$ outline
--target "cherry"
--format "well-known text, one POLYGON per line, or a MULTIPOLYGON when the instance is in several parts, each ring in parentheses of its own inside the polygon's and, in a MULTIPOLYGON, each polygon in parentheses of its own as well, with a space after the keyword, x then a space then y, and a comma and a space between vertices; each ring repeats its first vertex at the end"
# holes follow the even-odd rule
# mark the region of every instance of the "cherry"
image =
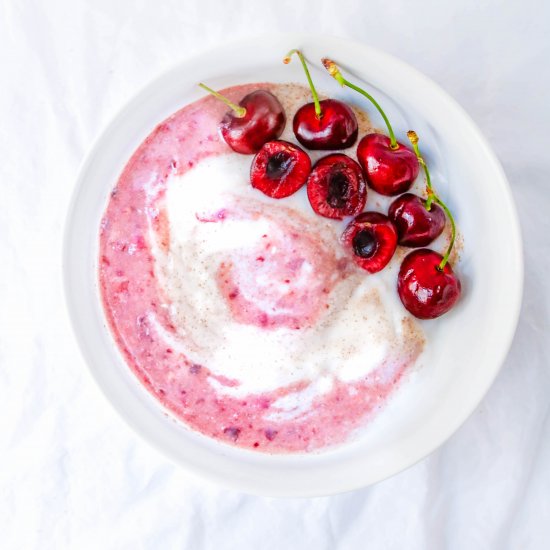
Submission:
POLYGON ((398 233, 400 245, 411 247, 420 247, 428 245, 442 233, 446 223, 446 219, 444 211, 438 204, 434 203, 428 204, 428 200, 422 198, 417 195, 410 193, 405 193, 394 200, 390 205, 388 215, 396 227, 398 233))
POLYGON ((243 154, 254 154, 267 142, 278 138, 283 132, 286 122, 286 116, 283 108, 278 99, 271 92, 264 90, 256 90, 244 96, 238 106, 222 95, 201 83, 199 86, 206 90, 229 106, 231 110, 226 113, 219 124, 220 133, 225 141, 235 152, 243 154))
POLYGON ((252 186, 272 198, 283 198, 291 195, 305 184, 311 170, 311 161, 307 153, 294 144, 281 140, 276 140, 265 143, 253 159, 250 174, 252 186))
POLYGON ((298 109, 293 120, 293 131, 298 141, 307 148, 314 150, 325 150, 344 149, 350 147, 355 143, 358 133, 358 125, 356 117, 352 109, 343 102, 333 99, 319 100, 318 95, 312 81, 305 59, 299 50, 293 49, 287 55, 283 61, 288 64, 293 54, 297 54, 303 66, 313 97, 313 102, 304 105, 298 109))
POLYGON ((410 189, 418 174, 419 168, 417 159, 410 150, 400 143, 396 142, 396 147, 392 146, 391 139, 383 134, 371 133, 363 137, 359 143, 357 150, 357 157, 365 173, 367 181, 371 188, 383 195, 390 196, 398 195, 410 189))
POLYGON ((461 282, 454 273, 450 264, 446 263, 442 269, 439 267, 444 257, 432 250, 423 248, 412 251, 403 260, 398 277, 398 293, 403 304, 408 311, 418 318, 423 319, 431 319, 441 316, 452 308, 460 296, 461 290, 461 282))
POLYGON ((375 273, 383 269, 391 259, 396 249, 397 243, 397 232, 391 220, 386 216, 377 212, 364 212, 356 217, 347 227, 342 235, 342 242, 352 248, 354 261, 360 267, 371 273, 375 273))
POLYGON ((363 210, 366 201, 367 191, 362 170, 358 163, 348 156, 341 153, 336 153, 321 158, 315 165, 307 181, 307 193, 309 201, 314 211, 321 216, 334 219, 341 219, 345 216, 355 216, 363 210))
POLYGON ((336 64, 330 59, 324 58, 322 61, 329 74, 339 82, 342 86, 346 86, 358 92, 371 101, 382 117, 388 129, 389 137, 378 133, 371 133, 362 138, 358 146, 357 155, 359 162, 363 168, 367 182, 374 190, 383 195, 392 196, 400 194, 408 190, 418 175, 419 169, 419 162, 414 153, 407 147, 397 141, 392 127, 386 115, 378 103, 369 93, 348 81, 342 75, 336 64))
POLYGON ((303 145, 312 150, 332 150, 345 149, 352 146, 356 141, 358 133, 358 125, 353 111, 345 103, 332 99, 326 99, 319 102, 321 115, 317 115, 313 104, 309 103, 299 108, 293 119, 293 130, 298 141, 303 145))
POLYGON ((456 228, 453 216, 445 204, 435 193, 432 187, 428 168, 419 151, 418 144, 418 137, 414 131, 409 131, 408 135, 420 164, 423 166, 426 175, 428 194, 428 204, 435 202, 440 206, 448 217, 451 224, 452 233, 450 242, 444 256, 432 250, 423 248, 413 251, 407 255, 403 261, 399 272, 397 285, 398 293, 403 304, 408 311, 420 319, 432 319, 442 315, 451 309, 460 297, 461 289, 461 283, 448 262, 456 237, 456 228))

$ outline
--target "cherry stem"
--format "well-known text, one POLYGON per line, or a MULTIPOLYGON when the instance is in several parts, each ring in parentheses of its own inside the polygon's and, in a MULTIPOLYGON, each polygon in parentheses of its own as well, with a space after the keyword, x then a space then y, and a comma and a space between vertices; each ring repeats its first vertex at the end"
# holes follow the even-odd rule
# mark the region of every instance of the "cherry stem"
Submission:
POLYGON ((426 177, 426 186, 428 194, 428 198, 426 202, 426 209, 430 210, 432 202, 434 202, 440 205, 446 214, 451 224, 451 239, 446 252, 438 267, 441 272, 448 262, 456 237, 456 227, 454 218, 446 204, 438 196, 433 189, 428 167, 423 157, 421 156, 418 145, 419 139, 415 131, 410 130, 407 134, 419 162, 423 167, 426 177))
POLYGON ((390 138, 390 148, 394 150, 399 148, 394 132, 388 118, 383 110, 376 100, 366 91, 350 82, 344 78, 335 62, 327 58, 323 58, 322 63, 329 73, 340 85, 348 87, 358 92, 368 99, 376 108, 382 117, 387 127, 390 138))
POLYGON ((246 108, 243 107, 232 102, 227 98, 218 92, 210 88, 202 83, 197 84, 205 90, 215 97, 223 102, 227 105, 234 111, 237 118, 243 118, 246 114, 246 108))
POLYGON ((291 49, 283 59, 283 62, 286 64, 290 63, 292 55, 295 54, 299 57, 308 81, 311 91, 314 103, 316 116, 319 118, 323 115, 322 114, 319 98, 312 80, 307 64, 303 55, 298 49, 291 49))

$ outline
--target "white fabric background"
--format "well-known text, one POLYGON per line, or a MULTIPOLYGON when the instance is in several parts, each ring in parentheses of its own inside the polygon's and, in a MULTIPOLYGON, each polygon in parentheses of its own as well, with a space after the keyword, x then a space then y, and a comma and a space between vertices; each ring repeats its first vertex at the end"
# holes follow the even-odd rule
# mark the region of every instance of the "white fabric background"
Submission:
POLYGON ((214 549, 227 548, 290 549, 543 549, 550 548, 550 371, 549 289, 550 251, 549 35, 550 5, 543 0, 464 0, 460 2, 391 0, 244 1, 0 0, 0 66, 4 76, 0 85, 0 427, 0 548, 214 549), (467 423, 438 451, 407 471, 373 487, 330 498, 286 500, 253 497, 221 489, 186 474, 137 437, 115 413, 91 380, 74 342, 64 308, 60 268, 62 226, 79 163, 97 133, 138 88, 183 57, 231 39, 278 30, 325 32, 365 41, 402 58, 434 79, 466 108, 492 142, 510 180, 521 217, 525 241, 526 287, 520 323, 509 357, 490 392, 467 423))

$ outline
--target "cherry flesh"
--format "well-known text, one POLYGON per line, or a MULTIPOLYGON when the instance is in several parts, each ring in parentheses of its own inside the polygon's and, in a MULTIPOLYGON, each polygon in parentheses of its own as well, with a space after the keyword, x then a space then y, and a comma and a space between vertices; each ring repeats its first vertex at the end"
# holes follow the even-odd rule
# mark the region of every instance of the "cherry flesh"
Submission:
POLYGON ((358 125, 356 117, 352 109, 343 102, 332 99, 327 99, 319 102, 321 114, 317 115, 314 102, 302 106, 296 113, 293 120, 293 130, 298 141, 307 148, 314 150, 336 150, 351 147, 356 141, 358 134, 358 125))
POLYGON ((450 264, 446 263, 443 268, 439 267, 444 257, 432 250, 423 248, 412 251, 404 258, 399 272, 397 289, 400 298, 405 308, 418 319, 431 319, 441 316, 452 308, 459 298, 461 293, 461 282, 454 273, 450 264))
POLYGON ((244 116, 240 116, 233 110, 228 111, 223 118, 219 125, 221 135, 228 145, 236 152, 243 154, 254 154, 267 142, 278 138, 283 131, 286 123, 286 116, 283 108, 278 99, 271 93, 265 90, 257 90, 247 94, 238 105, 246 110, 244 116))
POLYGON ((307 193, 309 201, 314 211, 321 216, 333 219, 341 219, 346 216, 355 216, 363 210, 366 201, 367 191, 362 169, 356 161, 344 154, 336 153, 321 158, 315 165, 307 181, 307 193))
POLYGON ((394 196, 409 190, 417 176, 419 171, 419 163, 414 152, 399 142, 396 142, 396 149, 392 148, 390 137, 377 133, 371 133, 363 137, 357 148, 357 155, 359 162, 363 168, 369 186, 381 195, 394 196))
POLYGON ((342 242, 352 250, 355 263, 360 267, 371 273, 375 273, 382 270, 390 261, 396 249, 397 243, 397 232, 391 220, 386 216, 377 212, 364 212, 356 217, 347 227, 342 236, 342 242))
POLYGON ((311 170, 311 161, 307 153, 294 144, 281 140, 276 140, 265 143, 252 161, 250 176, 252 186, 270 197, 279 199, 290 196, 306 183, 311 170))
POLYGON ((427 201, 419 196, 411 193, 405 193, 394 200, 390 205, 388 215, 396 227, 399 237, 398 244, 409 247, 423 247, 428 245, 434 240, 443 232, 446 222, 445 211, 437 204, 432 202, 430 206, 430 210, 427 209, 427 201))

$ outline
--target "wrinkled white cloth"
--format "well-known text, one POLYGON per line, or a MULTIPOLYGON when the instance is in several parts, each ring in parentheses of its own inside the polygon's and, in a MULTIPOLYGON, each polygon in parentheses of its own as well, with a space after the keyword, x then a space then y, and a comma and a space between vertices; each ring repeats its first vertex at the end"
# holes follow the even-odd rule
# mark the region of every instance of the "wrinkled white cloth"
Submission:
POLYGON ((550 144, 548 140, 550 75, 549 4, 543 0, 465 0, 458 2, 392 0, 242 1, 49 0, 3 0, 0 4, 0 65, 3 76, 0 86, 0 428, 0 546, 4 549, 173 549, 260 548, 264 550, 278 549, 541 550, 550 548, 550 335, 549 316, 550 302, 550 144), (75 344, 65 310, 61 281, 61 233, 78 166, 93 139, 115 112, 144 84, 182 58, 225 41, 270 31, 307 31, 328 33, 361 40, 398 56, 430 76, 462 104, 489 138, 508 175, 521 217, 525 247, 526 285, 520 324, 510 353, 492 389, 466 424, 439 450, 412 468, 376 486, 329 498, 288 500, 255 497, 224 490, 187 474, 137 437, 116 414, 92 381, 75 344))

